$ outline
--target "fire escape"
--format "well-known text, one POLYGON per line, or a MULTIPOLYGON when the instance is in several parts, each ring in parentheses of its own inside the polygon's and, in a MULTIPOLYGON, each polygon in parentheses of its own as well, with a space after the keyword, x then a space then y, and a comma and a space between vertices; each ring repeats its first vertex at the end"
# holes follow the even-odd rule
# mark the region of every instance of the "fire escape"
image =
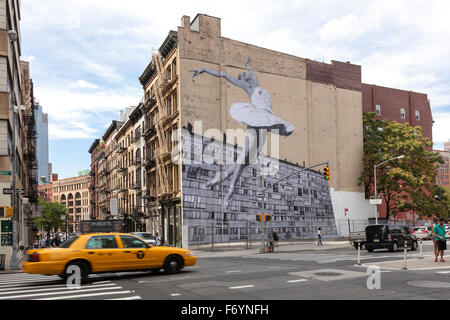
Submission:
POLYGON ((24 120, 26 127, 24 154, 24 159, 26 163, 27 167, 28 184, 27 185, 26 196, 29 198, 30 202, 38 202, 37 181, 37 171, 38 167, 36 153, 36 141, 37 137, 36 126, 34 116, 34 110, 31 111, 24 116, 24 120))
POLYGON ((169 119, 167 108, 164 97, 164 93, 168 88, 168 83, 162 64, 160 53, 158 51, 153 53, 153 60, 156 67, 157 77, 155 95, 157 103, 157 108, 158 112, 153 121, 155 126, 159 145, 155 152, 157 178, 156 199, 157 205, 160 199, 171 192, 168 179, 167 168, 163 159, 170 153, 170 148, 164 130, 164 122, 169 119))

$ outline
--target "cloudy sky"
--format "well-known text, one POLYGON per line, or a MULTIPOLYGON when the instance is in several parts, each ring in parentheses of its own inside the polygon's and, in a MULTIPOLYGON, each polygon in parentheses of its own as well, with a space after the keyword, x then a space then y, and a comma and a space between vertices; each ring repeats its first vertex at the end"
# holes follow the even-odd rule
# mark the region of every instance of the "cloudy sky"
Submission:
POLYGON ((433 136, 436 149, 443 149, 443 142, 450 139, 450 21, 450 2, 445 0, 421 1, 408 0, 344 1, 327 0, 237 1, 198 0, 194 1, 174 0, 168 2, 149 0, 21 0, 22 59, 29 61, 37 99, 49 115, 50 159, 54 171, 64 178, 76 176, 78 171, 90 167, 89 147, 95 139, 101 137, 113 119, 118 119, 120 109, 137 104, 144 94, 138 79, 150 60, 152 48, 160 46, 170 30, 176 30, 185 14, 193 19, 198 12, 221 18, 222 36, 274 50, 328 63, 332 60, 349 61, 362 66, 362 81, 366 83, 426 93, 431 103, 434 121, 433 136))

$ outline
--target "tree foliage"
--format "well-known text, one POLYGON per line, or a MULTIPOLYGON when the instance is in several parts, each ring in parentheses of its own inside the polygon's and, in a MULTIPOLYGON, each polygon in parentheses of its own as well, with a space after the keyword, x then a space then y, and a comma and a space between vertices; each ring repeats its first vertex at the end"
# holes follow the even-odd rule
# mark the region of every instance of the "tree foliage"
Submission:
POLYGON ((408 123, 388 122, 384 120, 375 119, 374 113, 364 113, 364 169, 360 178, 360 184, 364 183, 366 190, 366 197, 374 193, 374 166, 377 166, 377 192, 383 199, 386 204, 386 218, 399 213, 413 210, 420 216, 430 216, 434 214, 438 216, 448 216, 448 202, 444 198, 438 203, 435 196, 442 193, 443 189, 435 185, 437 170, 436 163, 444 163, 440 155, 432 151, 432 142, 428 139, 423 137, 421 126, 413 127, 408 123), (403 155, 404 159, 395 159, 403 155), (378 166, 386 160, 385 164, 378 166))
POLYGON ((67 210, 65 206, 59 203, 55 202, 51 202, 41 199, 39 199, 38 205, 42 207, 42 213, 41 217, 33 219, 37 227, 45 230, 49 233, 51 230, 61 228, 66 225, 68 218, 69 220, 69 215, 67 214, 67 210))

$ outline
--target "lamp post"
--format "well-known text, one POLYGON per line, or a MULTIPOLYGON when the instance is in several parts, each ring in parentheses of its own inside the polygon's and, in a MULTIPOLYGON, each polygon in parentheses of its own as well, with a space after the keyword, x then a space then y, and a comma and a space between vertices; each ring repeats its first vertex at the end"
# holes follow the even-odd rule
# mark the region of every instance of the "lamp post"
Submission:
MULTIPOLYGON (((385 161, 379 164, 375 165, 374 166, 374 185, 375 199, 379 198, 378 197, 377 190, 377 178, 376 171, 377 167, 378 167, 390 161, 398 159, 401 159, 405 157, 406 156, 402 155, 385 161)), ((376 224, 378 224, 378 214, 377 205, 375 205, 375 212, 376 224)))

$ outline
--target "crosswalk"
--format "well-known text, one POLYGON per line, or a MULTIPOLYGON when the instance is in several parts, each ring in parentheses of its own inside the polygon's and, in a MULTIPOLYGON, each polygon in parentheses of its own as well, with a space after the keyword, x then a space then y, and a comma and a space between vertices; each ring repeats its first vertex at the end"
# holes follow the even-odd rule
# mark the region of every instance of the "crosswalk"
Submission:
MULTIPOLYGON (((329 264, 338 262, 342 261, 346 261, 354 263, 358 260, 357 253, 353 254, 344 254, 322 253, 313 253, 305 252, 297 253, 288 252, 284 253, 273 253, 257 255, 244 255, 240 258, 265 259, 285 261, 295 261, 316 262, 319 264, 329 264)), ((361 261, 367 260, 390 259, 403 259, 403 253, 388 253, 384 254, 380 252, 379 254, 365 254, 360 256, 361 261)), ((408 252, 407 256, 409 260, 410 259, 415 259, 419 257, 420 253, 414 253, 408 252)), ((431 254, 423 254, 424 257, 430 257, 434 254, 430 253, 431 254)))
POLYGON ((125 289, 121 286, 109 280, 101 281, 101 277, 96 281, 95 276, 91 276, 93 281, 87 284, 83 284, 77 288, 74 286, 68 286, 65 281, 56 276, 51 276, 35 275, 23 273, 14 273, 12 274, 0 274, 0 300, 84 300, 88 299, 101 300, 138 300, 142 298, 135 294, 134 291, 125 289))

